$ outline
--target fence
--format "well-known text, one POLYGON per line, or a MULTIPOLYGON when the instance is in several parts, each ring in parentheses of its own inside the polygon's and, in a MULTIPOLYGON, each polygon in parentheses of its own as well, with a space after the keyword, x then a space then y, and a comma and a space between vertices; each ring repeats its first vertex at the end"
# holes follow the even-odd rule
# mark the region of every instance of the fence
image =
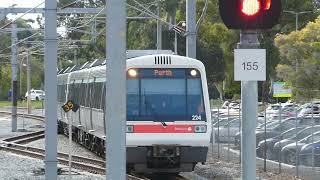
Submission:
MULTIPOLYGON (((267 179, 270 173, 280 177, 282 179, 288 178, 289 179, 295 178, 308 179, 320 179, 320 102, 312 102, 301 104, 290 103, 266 104, 260 104, 258 118, 252 122, 257 124, 256 133, 257 175, 267 179)), ((239 177, 240 173, 241 155, 241 110, 240 106, 236 106, 230 107, 229 105, 222 108, 212 109, 213 129, 213 133, 212 138, 214 143, 212 145, 210 155, 212 161, 221 161, 233 164, 233 165, 238 172, 234 174, 239 177)))

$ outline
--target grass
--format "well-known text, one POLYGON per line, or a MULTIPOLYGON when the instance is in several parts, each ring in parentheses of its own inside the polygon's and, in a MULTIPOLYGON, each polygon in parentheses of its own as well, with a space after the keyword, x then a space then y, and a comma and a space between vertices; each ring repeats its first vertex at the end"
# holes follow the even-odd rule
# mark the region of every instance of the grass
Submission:
MULTIPOLYGON (((42 101, 31 101, 32 108, 35 109, 41 109, 42 107, 42 101)), ((10 101, 0 101, 0 107, 10 107, 12 106, 12 102, 10 101)), ((18 101, 18 107, 27 107, 27 102, 25 101, 18 101)), ((44 104, 43 105, 44 107, 44 104)))

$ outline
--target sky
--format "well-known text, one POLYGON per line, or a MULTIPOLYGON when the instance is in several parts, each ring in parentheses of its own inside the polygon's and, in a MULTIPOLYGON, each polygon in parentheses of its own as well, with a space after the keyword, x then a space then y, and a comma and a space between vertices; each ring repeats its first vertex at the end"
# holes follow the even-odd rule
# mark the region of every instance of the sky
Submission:
MULTIPOLYGON (((32 8, 40 4, 39 8, 44 8, 44 4, 44 0, 0 0, 0 8, 6 8, 11 6, 14 4, 18 4, 14 7, 32 8), (41 4, 42 2, 43 4, 41 4)), ((23 19, 33 19, 35 20, 38 15, 42 15, 40 14, 28 14, 24 16, 23 15, 23 19)), ((10 14, 6 16, 10 19, 15 19, 16 17, 22 15, 20 14, 16 15, 12 15, 10 14)), ((32 26, 32 27, 37 28, 39 27, 37 23, 33 23, 32 26)))

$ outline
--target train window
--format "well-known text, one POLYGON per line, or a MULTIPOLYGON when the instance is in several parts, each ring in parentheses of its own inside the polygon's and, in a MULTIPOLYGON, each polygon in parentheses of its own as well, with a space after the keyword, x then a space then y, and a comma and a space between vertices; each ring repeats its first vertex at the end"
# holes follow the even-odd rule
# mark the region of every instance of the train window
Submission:
POLYGON ((134 78, 127 77, 127 119, 130 121, 206 121, 200 74, 196 71, 191 74, 189 69, 139 69, 139 76, 134 78))
POLYGON ((127 85, 127 100, 126 104, 127 110, 127 115, 130 116, 138 116, 140 111, 139 108, 139 79, 128 79, 126 83, 127 85))
POLYGON ((65 99, 66 93, 66 89, 67 85, 65 83, 63 86, 62 84, 61 95, 61 102, 65 103, 63 102, 67 101, 65 99))
POLYGON ((102 109, 105 110, 106 95, 106 82, 103 82, 103 88, 101 102, 102 105, 102 109))
POLYGON ((102 95, 104 88, 104 84, 105 83, 101 82, 96 83, 98 84, 97 88, 98 86, 96 97, 102 97, 97 99, 99 100, 95 101, 97 102, 97 108, 99 109, 103 109, 103 107, 102 102, 105 97, 106 96, 102 96, 102 95))
POLYGON ((185 86, 186 88, 185 82, 186 83, 184 79, 141 79, 141 99, 140 97, 141 105, 141 115, 150 118, 150 120, 160 117, 164 119, 177 118, 181 118, 181 116, 185 116, 186 112, 186 95, 185 86))
POLYGON ((75 101, 75 100, 74 96, 75 98, 74 93, 75 93, 74 88, 74 83, 70 84, 68 86, 68 96, 67 100, 70 100, 75 101))
POLYGON ((100 98, 96 98, 99 97, 101 97, 103 85, 103 82, 96 82, 93 84, 92 99, 92 107, 99 109, 101 109, 101 102, 100 98))
POLYGON ((85 83, 81 83, 80 88, 80 94, 79 92, 80 96, 80 104, 81 106, 85 106, 86 91, 87 84, 85 83))
POLYGON ((89 91, 89 85, 90 84, 86 83, 84 85, 83 91, 84 89, 83 94, 84 92, 83 96, 84 94, 83 101, 83 106, 88 107, 90 106, 88 106, 89 104, 88 105, 89 100, 88 102, 89 97, 88 99, 89 91))
POLYGON ((188 115, 189 118, 192 118, 192 120, 198 120, 205 119, 205 115, 203 99, 202 92, 201 79, 199 78, 195 78, 193 79, 188 79, 187 82, 187 89, 188 93, 187 97, 188 115), (196 117, 198 118, 193 118, 196 117))
POLYGON ((94 101, 92 101, 94 97, 93 96, 93 89, 94 83, 92 82, 90 83, 88 83, 87 86, 87 96, 86 101, 85 103, 86 107, 92 107, 92 102, 94 101))

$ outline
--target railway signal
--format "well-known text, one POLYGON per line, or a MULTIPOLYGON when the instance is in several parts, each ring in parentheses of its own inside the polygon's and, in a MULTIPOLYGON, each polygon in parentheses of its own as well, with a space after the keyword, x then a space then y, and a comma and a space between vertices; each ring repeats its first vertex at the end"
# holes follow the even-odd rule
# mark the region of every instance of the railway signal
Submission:
POLYGON ((221 17, 226 26, 230 29, 267 29, 272 28, 276 23, 277 25, 281 12, 281 0, 219 0, 219 8, 221 17))

